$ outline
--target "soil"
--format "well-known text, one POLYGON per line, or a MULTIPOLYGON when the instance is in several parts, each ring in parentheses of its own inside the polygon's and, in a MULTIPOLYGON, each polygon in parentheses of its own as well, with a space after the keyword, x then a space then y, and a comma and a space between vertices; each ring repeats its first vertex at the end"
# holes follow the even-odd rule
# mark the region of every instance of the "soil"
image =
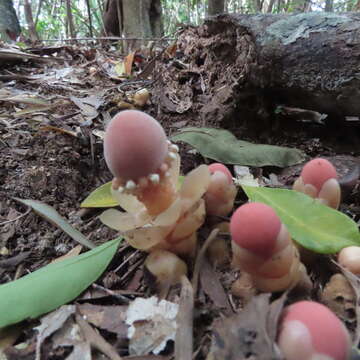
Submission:
MULTIPOLYGON (((81 48, 70 50, 64 47, 57 55, 65 57, 70 64, 67 68, 80 73, 67 84, 64 77, 59 86, 53 85, 44 78, 52 72, 47 65, 36 63, 7 64, 0 68, 0 74, 42 75, 44 81, 5 81, 0 84, 0 96, 2 90, 8 90, 13 94, 31 94, 54 103, 59 99, 63 100, 49 110, 41 110, 23 115, 16 115, 17 111, 27 108, 26 104, 0 98, 0 282, 6 283, 46 265, 52 260, 65 254, 76 245, 72 239, 47 221, 17 202, 14 198, 38 200, 52 206, 72 225, 98 245, 116 237, 117 233, 103 225, 98 218, 101 210, 80 208, 80 204, 92 191, 112 178, 104 160, 101 136, 97 135, 108 119, 124 106, 124 102, 131 103, 131 96, 117 89, 125 81, 109 75, 104 68, 110 63, 98 54, 88 54, 88 50, 81 48), (99 94, 100 89, 104 90, 101 104, 95 117, 85 116, 84 111, 69 100, 71 96, 82 97, 99 94)), ((338 170, 341 178, 355 169, 360 162, 360 146, 338 136, 321 125, 297 123, 263 131, 255 134, 253 129, 227 119, 226 123, 217 123, 210 126, 226 128, 244 140, 291 147, 303 150, 308 158, 325 157, 331 160, 338 170)), ((104 305, 119 305, 122 301, 105 290, 124 292, 129 302, 139 295, 147 296, 156 294, 153 281, 144 273, 142 263, 146 255, 122 244, 115 258, 98 281, 99 288, 91 287, 93 297, 90 303, 104 305), (127 264, 118 270, 119 264, 126 260, 127 264)), ((222 310, 201 290, 195 302, 195 339, 196 359, 204 359, 210 347, 212 323, 223 316, 222 310)), ((340 210, 356 221, 360 222, 360 198, 359 181, 353 182, 346 191, 340 210)), ((290 185, 302 169, 301 165, 285 169, 272 168, 252 169, 255 174, 261 174, 266 177, 273 173, 278 176, 278 181, 285 187, 290 185)), ((8 359, 33 359, 37 333, 30 328, 24 331, 16 343, 25 342, 33 346, 26 354, 11 347, 8 351, 8 359)), ((179 117, 157 112, 157 103, 151 102, 141 109, 157 117, 168 134, 174 133, 178 127, 179 117)), ((179 144, 182 161, 182 171, 186 173, 201 163, 209 160, 191 152, 189 145, 179 144)), ((43 359, 65 359, 69 352, 67 347, 54 348, 48 341, 43 348, 43 359)), ((101 335, 116 347, 124 359, 128 355, 126 341, 102 329, 101 335)), ((216 272, 227 293, 236 274, 223 268, 216 268, 216 272)), ((191 116, 190 111, 182 114, 181 119, 188 126, 207 126, 191 116)), ((242 307, 242 302, 231 296, 231 308, 237 310, 242 307)), ((87 292, 74 301, 81 305, 90 296, 87 292)), ((131 82, 130 95, 144 84, 131 82)), ((174 288, 167 299, 177 299, 179 288, 174 288)), ((161 358, 154 355, 154 359, 167 358, 173 349, 169 346, 161 358)), ((354 332, 354 313, 347 325, 354 332)), ((209 231, 206 227, 199 236, 204 240, 209 231)), ((63 69, 63 65, 53 63, 52 69, 63 69)), ((105 53, 110 58, 117 59, 114 53, 105 53)), ((246 201, 242 195, 238 203, 246 201)), ((152 357, 140 357, 147 360, 152 357)), ((313 294, 314 300, 319 297, 313 294)))

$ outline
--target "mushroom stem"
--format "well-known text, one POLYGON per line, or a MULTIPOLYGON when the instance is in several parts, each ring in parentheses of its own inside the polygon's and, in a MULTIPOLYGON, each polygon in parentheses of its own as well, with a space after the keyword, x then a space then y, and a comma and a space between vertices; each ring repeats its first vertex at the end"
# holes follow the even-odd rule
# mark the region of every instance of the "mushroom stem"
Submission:
POLYGON ((233 265, 250 274, 255 285, 260 291, 268 292, 281 291, 295 286, 306 274, 305 268, 300 262, 298 250, 294 245, 286 228, 281 222, 272 208, 262 203, 248 203, 238 208, 232 216, 230 224, 230 230, 232 238, 233 261, 233 265))

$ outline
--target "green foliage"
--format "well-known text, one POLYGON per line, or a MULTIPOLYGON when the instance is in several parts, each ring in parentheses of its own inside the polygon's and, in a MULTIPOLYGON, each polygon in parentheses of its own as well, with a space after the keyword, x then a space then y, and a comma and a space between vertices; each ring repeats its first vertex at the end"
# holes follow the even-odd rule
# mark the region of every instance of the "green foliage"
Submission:
POLYGON ((118 202, 112 197, 111 190, 111 182, 108 182, 91 192, 85 200, 81 203, 81 207, 112 207, 118 205, 118 202))
POLYGON ((269 165, 283 167, 293 165, 302 162, 304 158, 303 154, 300 150, 276 146, 256 144, 239 140, 232 134, 226 130, 207 128, 187 128, 170 138, 174 141, 182 141, 188 143, 196 149, 205 157, 227 164, 235 164, 259 167, 269 165))
MULTIPOLYGON (((90 208, 93 207, 104 208, 116 206, 119 204, 112 196, 111 191, 111 182, 102 185, 90 193, 85 200, 81 203, 81 207, 86 207, 90 208)), ((184 176, 179 176, 178 185, 178 189, 180 188, 184 180, 184 176)))
POLYGON ((101 275, 113 257, 121 239, 115 239, 81 255, 50 264, 36 271, 17 280, 0 286, 0 328, 30 318, 35 318, 56 308, 74 299, 101 275))
POLYGON ((357 224, 347 216, 342 213, 322 204, 310 197, 302 193, 291 190, 258 187, 242 186, 246 194, 251 201, 264 203, 272 207, 288 229, 293 239, 305 248, 318 253, 333 254, 348 246, 360 246, 360 234, 357 224))

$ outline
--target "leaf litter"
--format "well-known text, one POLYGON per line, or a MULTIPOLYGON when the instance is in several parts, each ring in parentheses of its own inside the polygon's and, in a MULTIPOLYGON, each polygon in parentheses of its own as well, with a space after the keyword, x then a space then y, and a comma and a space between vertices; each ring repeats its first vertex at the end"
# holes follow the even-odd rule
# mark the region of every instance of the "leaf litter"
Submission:
MULTIPOLYGON (((116 232, 104 227, 98 220, 99 211, 95 208, 80 212, 79 205, 94 189, 112 180, 102 157, 102 138, 105 125, 117 111, 127 108, 138 108, 152 113, 156 104, 152 91, 152 78, 136 76, 142 73, 132 65, 133 54, 119 62, 118 55, 97 46, 91 52, 79 45, 57 47, 55 51, 44 48, 47 58, 34 53, 3 48, 0 52, 0 63, 6 66, 6 71, 0 71, 0 81, 4 82, 0 92, 0 149, 2 153, 0 160, 0 226, 2 226, 0 239, 2 282, 8 282, 17 276, 40 268, 55 259, 67 255, 75 245, 72 232, 64 233, 14 201, 13 198, 32 199, 50 205, 71 227, 78 230, 98 245, 117 236, 116 232), (149 102, 135 103, 135 93, 146 87, 151 93, 149 102), (25 216, 8 219, 9 209, 25 216), (20 71, 13 72, 15 64, 20 64, 20 71), (11 220, 8 230, 2 223, 11 220), (80 64, 77 59, 81 56, 84 62, 80 64), (43 67, 44 62, 53 64, 43 67)), ((170 289, 167 300, 186 310, 188 316, 179 316, 177 323, 182 326, 175 336, 175 354, 186 359, 192 351, 196 359, 215 359, 248 358, 250 352, 254 359, 270 359, 260 354, 273 354, 275 360, 278 355, 274 342, 277 320, 284 303, 295 296, 291 293, 274 301, 266 295, 252 297, 244 312, 242 300, 231 294, 231 285, 238 275, 227 267, 216 267, 204 260, 201 269, 195 271, 195 288, 185 281, 182 286, 170 289), (185 345, 185 356, 176 345, 185 345), (207 286, 209 277, 214 281, 213 286, 207 286)), ((77 298, 76 311, 73 305, 62 307, 40 319, 41 326, 63 313, 57 321, 50 321, 48 332, 43 331, 41 341, 41 358, 47 359, 54 353, 65 359, 90 359, 94 348, 111 358, 128 358, 129 348, 127 336, 126 309, 139 297, 154 295, 153 280, 148 279, 142 268, 143 259, 132 255, 135 251, 128 247, 120 247, 104 276, 96 282, 102 286, 90 288, 77 298), (118 267, 124 261, 128 261, 126 266, 118 267)), ((249 166, 249 171, 239 177, 241 181, 262 184, 262 179, 252 175, 257 173, 253 166, 259 166, 275 186, 291 184, 299 166, 289 166, 282 172, 266 165, 284 166, 284 159, 290 159, 292 164, 302 160, 304 151, 308 156, 321 155, 336 156, 337 146, 331 148, 320 140, 310 141, 304 134, 288 135, 270 138, 266 143, 303 150, 291 152, 290 157, 283 156, 280 149, 250 147, 250 162, 242 163, 231 158, 230 162, 249 166), (256 151, 280 151, 281 159, 274 163, 260 163, 256 151)), ((190 94, 186 93, 179 97, 176 89, 169 94, 171 101, 163 96, 163 105, 169 112, 160 116, 168 135, 186 126, 207 127, 215 124, 199 123, 192 118, 190 108, 195 105, 190 94)), ((342 210, 357 223, 360 217, 360 201, 356 152, 351 159, 335 158, 342 176, 348 174, 348 196, 342 210)), ((35 355, 38 332, 28 330, 39 324, 25 323, 27 327, 15 333, 17 339, 21 335, 22 343, 11 342, 4 353, 9 359, 35 355)), ((182 166, 185 172, 208 160, 201 156, 217 159, 214 149, 199 149, 195 153, 190 145, 181 144, 182 166)), ((170 358, 174 348, 169 342, 161 355, 145 354, 131 357, 132 360, 157 360, 170 358)), ((236 128, 230 129, 242 146, 263 142, 236 128)), ((319 279, 319 292, 325 283, 314 268, 312 276, 319 279)), ((148 73, 157 69, 150 61, 156 57, 150 53, 148 73)), ((352 285, 358 298, 358 279, 352 279, 352 285)), ((106 192, 98 195, 106 205, 109 200, 106 192)), ((356 330, 354 340, 358 342, 360 330, 356 330)), ((349 306, 350 297, 341 294, 349 306)), ((238 201, 246 201, 245 196, 241 193, 238 201)), ((356 300, 355 311, 359 315, 359 304, 356 300)))

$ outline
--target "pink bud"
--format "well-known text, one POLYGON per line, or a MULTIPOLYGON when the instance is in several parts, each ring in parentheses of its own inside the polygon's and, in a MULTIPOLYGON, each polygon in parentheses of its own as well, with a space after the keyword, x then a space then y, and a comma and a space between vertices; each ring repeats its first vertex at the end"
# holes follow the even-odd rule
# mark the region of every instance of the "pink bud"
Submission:
POLYGON ((281 226, 281 222, 273 209, 265 204, 259 203, 248 203, 238 208, 231 217, 230 228, 232 239, 237 245, 255 254, 264 258, 268 258, 271 257, 277 244, 277 238, 279 234, 281 226))
POLYGON ((221 172, 226 175, 229 183, 230 185, 232 182, 232 175, 228 168, 222 164, 220 163, 214 163, 208 166, 208 167, 211 174, 212 174, 218 171, 221 172))
POLYGON ((106 130, 104 141, 104 153, 106 162, 110 170, 114 176, 126 180, 136 180, 140 178, 156 172, 162 164, 167 156, 168 150, 167 138, 163 129, 159 123, 152 117, 140 111, 134 110, 126 110, 117 114, 110 122, 106 130))
POLYGON ((319 192, 326 181, 330 179, 337 179, 337 175, 336 170, 332 164, 327 160, 321 158, 317 158, 308 162, 303 168, 301 174, 304 184, 310 184, 314 186, 317 190, 319 192))
POLYGON ((285 308, 282 319, 278 339, 278 344, 284 355, 286 360, 306 360, 317 359, 344 360, 348 359, 350 348, 350 341, 348 332, 340 320, 325 306, 319 303, 308 301, 301 301, 285 308))

